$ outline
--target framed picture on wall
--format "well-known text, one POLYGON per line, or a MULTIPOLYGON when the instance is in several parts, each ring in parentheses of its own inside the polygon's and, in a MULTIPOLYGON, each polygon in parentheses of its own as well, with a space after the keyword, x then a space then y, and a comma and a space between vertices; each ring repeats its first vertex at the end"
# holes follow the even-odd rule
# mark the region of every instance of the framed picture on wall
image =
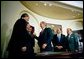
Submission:
POLYGON ((57 24, 53 24, 47 23, 47 27, 51 28, 52 29, 54 34, 56 34, 56 30, 57 28, 61 28, 62 30, 62 25, 57 24))

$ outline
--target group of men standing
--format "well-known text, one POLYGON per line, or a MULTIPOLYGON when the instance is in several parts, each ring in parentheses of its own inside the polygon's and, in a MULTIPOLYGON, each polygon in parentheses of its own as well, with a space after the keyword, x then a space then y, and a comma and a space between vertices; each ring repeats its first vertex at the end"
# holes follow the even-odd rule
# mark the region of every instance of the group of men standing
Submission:
POLYGON ((68 34, 66 38, 66 36, 62 34, 62 31, 59 27, 57 30, 57 34, 54 35, 51 28, 47 28, 46 25, 47 25, 44 21, 40 22, 40 26, 42 29, 42 30, 39 35, 39 37, 38 37, 34 35, 33 36, 34 28, 35 27, 29 26, 31 25, 27 22, 29 19, 29 15, 25 13, 23 14, 22 14, 21 18, 18 20, 16 22, 14 26, 11 38, 9 42, 7 50, 9 51, 9 59, 10 57, 15 58, 25 58, 34 57, 35 56, 34 49, 33 50, 34 45, 35 41, 34 43, 34 39, 35 37, 38 41, 38 44, 40 48, 40 52, 51 51, 53 51, 54 48, 54 51, 67 51, 65 50, 69 51, 74 52, 78 50, 78 43, 76 35, 72 33, 72 31, 69 27, 67 30, 67 34, 68 34), (31 32, 31 35, 29 31, 29 29, 31 32), (32 28, 32 32, 30 29, 32 28), (53 43, 53 48, 52 46, 53 43), (52 45, 51 43, 52 41, 52 45))

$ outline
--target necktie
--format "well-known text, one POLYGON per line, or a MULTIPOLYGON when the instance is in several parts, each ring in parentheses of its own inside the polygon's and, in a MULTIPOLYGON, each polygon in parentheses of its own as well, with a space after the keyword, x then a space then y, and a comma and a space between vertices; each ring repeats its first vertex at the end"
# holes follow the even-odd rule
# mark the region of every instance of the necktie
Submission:
POLYGON ((60 41, 60 35, 59 37, 59 43, 60 41))
POLYGON ((61 36, 59 34, 58 36, 58 40, 60 43, 60 40, 61 36))

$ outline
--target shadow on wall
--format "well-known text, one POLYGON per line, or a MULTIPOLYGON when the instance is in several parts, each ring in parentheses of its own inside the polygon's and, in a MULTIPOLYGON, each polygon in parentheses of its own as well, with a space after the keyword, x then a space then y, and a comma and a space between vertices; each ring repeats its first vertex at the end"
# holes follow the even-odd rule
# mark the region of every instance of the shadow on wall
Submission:
MULTIPOLYGON (((8 46, 8 42, 9 43, 12 32, 13 28, 11 30, 9 27, 7 23, 3 23, 5 24, 2 24, 1 29, 1 58, 8 58, 8 51, 6 50, 8 46)), ((35 40, 35 44, 34 51, 36 53, 40 52, 39 45, 38 47, 37 40, 35 40)))
POLYGON ((8 45, 9 40, 11 35, 12 30, 11 29, 8 33, 9 28, 7 23, 4 23, 1 27, 1 57, 3 58, 7 58, 8 56, 8 51, 7 53, 6 49, 8 45))

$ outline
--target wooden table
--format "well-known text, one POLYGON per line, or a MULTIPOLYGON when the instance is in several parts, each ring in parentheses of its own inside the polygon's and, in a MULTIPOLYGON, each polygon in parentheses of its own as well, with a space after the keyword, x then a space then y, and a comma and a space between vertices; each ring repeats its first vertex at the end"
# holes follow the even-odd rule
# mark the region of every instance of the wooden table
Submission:
POLYGON ((39 58, 82 58, 81 54, 82 55, 83 54, 79 53, 74 53, 62 52, 43 52, 41 53, 37 53, 36 57, 39 58))

